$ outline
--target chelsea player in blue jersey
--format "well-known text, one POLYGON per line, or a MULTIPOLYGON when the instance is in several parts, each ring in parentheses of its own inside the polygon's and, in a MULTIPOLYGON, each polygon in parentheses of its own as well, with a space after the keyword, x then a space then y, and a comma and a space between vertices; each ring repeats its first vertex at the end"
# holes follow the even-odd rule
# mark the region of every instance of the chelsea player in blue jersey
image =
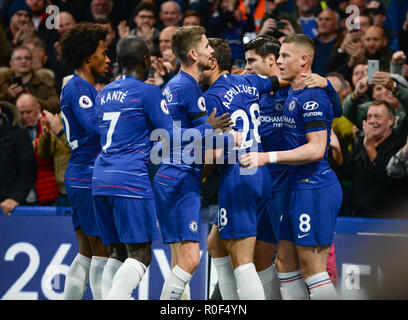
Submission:
POLYGON ((91 289, 94 299, 101 299, 101 290, 102 272, 108 256, 108 248, 101 244, 94 214, 91 189, 92 169, 96 158, 100 151, 99 135, 95 110, 95 100, 98 93, 94 87, 95 76, 104 76, 110 63, 105 42, 106 30, 100 25, 89 23, 81 23, 66 33, 61 41, 61 47, 63 59, 68 66, 75 70, 75 73, 62 90, 60 102, 64 129, 67 141, 71 149, 71 154, 65 174, 65 184, 68 197, 72 205, 72 218, 78 242, 79 252, 72 263, 66 278, 63 299, 82 299, 85 290, 89 279, 91 289))
POLYGON ((212 68, 204 73, 211 87, 204 93, 207 103, 216 106, 220 112, 231 112, 231 118, 234 122, 232 129, 241 131, 242 140, 240 145, 236 150, 224 149, 224 162, 220 166, 221 173, 217 220, 208 239, 209 251, 217 270, 219 277, 220 289, 223 299, 265 299, 263 287, 253 263, 258 221, 269 198, 269 192, 270 179, 266 167, 248 174, 240 168, 237 159, 236 151, 241 152, 248 150, 262 150, 261 142, 259 134, 259 99, 262 94, 278 90, 280 85, 277 77, 270 78, 253 74, 249 74, 242 76, 229 74, 231 50, 225 40, 219 39, 210 39, 215 51, 212 61, 212 68), (231 257, 232 269, 229 263, 231 257), (221 244, 217 239, 222 238, 221 244))
MULTIPOLYGON (((273 262, 273 257, 278 244, 280 219, 284 210, 288 207, 288 183, 287 166, 276 164, 268 164, 268 168, 271 179, 271 198, 268 204, 268 208, 262 217, 258 226, 257 241, 255 252, 255 265, 264 288, 266 299, 280 299, 280 285, 277 272, 273 262)), ((263 151, 276 151, 284 149, 283 130, 283 106, 288 96, 289 86, 273 92, 262 95, 260 101, 260 123, 259 130, 263 151)), ((280 75, 280 70, 276 62, 279 56, 280 42, 274 38, 263 36, 250 41, 244 45, 246 60, 245 72, 255 73, 266 76, 280 75)), ((317 74, 310 74, 304 77, 304 85, 309 88, 320 87, 329 95, 336 116, 341 116, 342 108, 338 95, 330 82, 317 74)))
POLYGON ((112 264, 111 272, 104 273, 107 282, 103 294, 103 299, 116 300, 128 300, 142 278, 151 260, 151 242, 158 238, 157 219, 153 192, 148 174, 148 166, 151 147, 150 134, 156 127, 171 132, 172 122, 165 102, 158 87, 143 82, 150 65, 150 51, 144 40, 137 36, 129 36, 122 39, 117 46, 118 62, 123 71, 121 77, 107 86, 99 93, 96 102, 102 152, 95 162, 92 185, 96 218, 103 244, 108 244, 116 248, 116 252, 120 252, 121 244, 125 244, 127 253, 124 257, 113 252, 108 262, 112 264))
POLYGON ((240 157, 240 163, 249 168, 260 167, 269 163, 288 164, 289 186, 289 205, 288 210, 284 212, 280 227, 280 237, 276 265, 281 283, 288 284, 282 292, 282 298, 307 298, 307 289, 298 281, 303 277, 310 292, 310 299, 336 299, 337 295, 326 270, 328 256, 333 239, 335 230, 336 218, 341 205, 342 193, 341 187, 335 174, 331 169, 327 159, 327 154, 333 116, 333 111, 329 97, 322 89, 303 89, 304 80, 302 74, 310 74, 314 55, 314 46, 312 40, 304 34, 289 37, 283 41, 278 62, 282 78, 291 82, 291 88, 284 106, 283 117, 284 124, 283 129, 285 147, 280 151, 274 151, 262 153, 252 152, 240 157))
MULTIPOLYGON (((203 161, 197 154, 191 156, 195 158, 193 162, 186 161, 186 154, 191 155, 192 150, 181 148, 171 148, 169 153, 163 160, 155 176, 153 186, 156 198, 157 210, 161 234, 164 242, 170 244, 172 254, 171 273, 165 280, 160 298, 164 300, 179 299, 190 280, 200 261, 199 241, 200 237, 201 201, 200 192, 202 165, 197 160, 203 161)), ((200 74, 204 70, 209 68, 209 61, 212 56, 213 50, 209 45, 203 26, 180 27, 172 36, 172 49, 181 65, 179 73, 170 80, 163 90, 163 94, 174 122, 182 128, 195 128, 199 126, 206 126, 211 133, 217 128, 226 129, 230 124, 230 119, 223 115, 216 118, 225 119, 223 126, 209 125, 205 99, 197 82, 200 74)))
MULTIPOLYGON (((103 296, 110 300, 127 300, 141 280, 151 260, 151 242, 158 238, 157 219, 154 195, 148 173, 148 167, 152 145, 152 133, 154 129, 159 129, 157 133, 164 137, 169 135, 170 141, 165 141, 170 146, 173 139, 173 132, 182 131, 179 127, 173 127, 173 122, 166 103, 159 88, 143 82, 150 66, 150 51, 145 41, 137 36, 129 36, 122 39, 117 46, 118 61, 124 73, 119 79, 108 85, 100 92, 96 100, 97 115, 101 140, 102 152, 95 162, 92 185, 96 217, 103 244, 110 244, 119 251, 122 243, 126 245, 127 259, 113 255, 109 260, 117 265, 110 288, 106 288, 109 294, 103 296)), ((216 120, 212 113, 205 126, 201 126, 200 132, 203 137, 207 126, 217 126, 229 121, 223 118, 216 120)))

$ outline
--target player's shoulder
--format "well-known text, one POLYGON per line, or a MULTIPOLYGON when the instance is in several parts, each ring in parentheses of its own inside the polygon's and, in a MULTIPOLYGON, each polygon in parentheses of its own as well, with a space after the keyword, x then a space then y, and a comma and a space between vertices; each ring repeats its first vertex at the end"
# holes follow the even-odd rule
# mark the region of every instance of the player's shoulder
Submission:
POLYGON ((305 99, 313 98, 320 99, 326 98, 328 97, 327 94, 324 89, 315 87, 317 88, 306 88, 302 90, 302 92, 301 97, 305 99))
POLYGON ((206 101, 209 100, 220 100, 221 98, 225 93, 225 89, 222 87, 215 86, 211 86, 208 90, 203 93, 203 97, 204 97, 206 101))
POLYGON ((307 89, 300 90, 300 91, 297 95, 298 100, 302 103, 302 102, 305 103, 309 101, 314 101, 318 103, 326 104, 327 101, 330 101, 328 96, 326 92, 321 88, 305 88, 307 89))
POLYGON ((75 104, 78 103, 81 107, 86 108, 92 107, 94 103, 93 103, 95 99, 98 92, 90 83, 84 80, 78 76, 74 76, 69 80, 63 88, 61 94, 61 103, 70 105, 71 103, 75 104))
POLYGON ((82 95, 87 93, 92 94, 93 94, 98 91, 96 91, 96 90, 90 83, 76 75, 74 75, 66 84, 62 90, 62 92, 66 92, 64 93, 69 94, 75 95, 80 94, 82 95))
POLYGON ((300 106, 303 112, 311 112, 319 110, 331 110, 331 103, 329 98, 324 90, 320 88, 307 88, 298 93, 297 98, 300 106))
POLYGON ((149 96, 153 93, 159 93, 161 96, 161 89, 156 85, 150 84, 133 77, 128 76, 126 77, 122 77, 106 86, 105 88, 107 88, 111 90, 115 90, 120 89, 123 91, 132 92, 132 91, 136 92, 141 95, 149 96))
POLYGON ((243 81, 243 80, 253 85, 255 85, 260 83, 260 82, 268 80, 268 77, 255 73, 249 73, 251 74, 239 75, 238 76, 241 81, 243 81))

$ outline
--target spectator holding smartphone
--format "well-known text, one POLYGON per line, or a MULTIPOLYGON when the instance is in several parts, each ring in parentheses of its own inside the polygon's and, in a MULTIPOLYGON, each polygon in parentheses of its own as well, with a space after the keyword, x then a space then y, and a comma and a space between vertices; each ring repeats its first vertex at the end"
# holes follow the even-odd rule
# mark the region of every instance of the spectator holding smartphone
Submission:
POLYGON ((26 47, 22 46, 15 49, 12 54, 10 62, 10 67, 6 67, 0 68, 0 99, 15 104, 18 97, 23 93, 29 93, 36 97, 43 108, 55 114, 55 113, 59 112, 59 97, 56 91, 54 80, 47 70, 40 70, 34 71, 32 64, 32 56, 31 51, 26 47))

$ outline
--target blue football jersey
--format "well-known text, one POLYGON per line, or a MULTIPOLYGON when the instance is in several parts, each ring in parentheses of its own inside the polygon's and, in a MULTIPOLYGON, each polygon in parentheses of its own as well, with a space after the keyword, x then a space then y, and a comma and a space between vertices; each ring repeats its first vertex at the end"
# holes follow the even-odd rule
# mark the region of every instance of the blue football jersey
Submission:
MULTIPOLYGON (((283 88, 273 94, 269 93, 262 95, 260 102, 260 122, 259 131, 261 138, 262 147, 265 152, 285 150, 285 145, 283 137, 283 110, 285 102, 289 94, 289 88, 283 88)), ((272 191, 278 191, 286 189, 288 181, 287 178, 285 165, 272 164, 268 164, 268 168, 271 176, 272 186, 272 191)), ((329 80, 328 85, 323 89, 328 96, 333 107, 333 113, 334 117, 340 117, 342 114, 342 106, 339 97, 329 80)))
MULTIPOLYGON (((260 103, 260 123, 259 130, 263 151, 267 152, 284 150, 285 146, 283 138, 283 110, 285 102, 288 96, 289 88, 281 89, 274 94, 268 93, 261 96, 260 103)), ((284 190, 288 187, 286 171, 287 167, 286 165, 272 164, 268 164, 268 168, 271 178, 271 191, 277 191, 284 190)))
POLYGON ((327 134, 326 151, 323 159, 319 161, 301 165, 294 165, 288 166, 289 184, 290 189, 312 189, 324 187, 338 182, 337 176, 330 167, 327 159, 333 115, 333 107, 329 98, 323 89, 316 88, 311 89, 297 90, 289 89, 289 95, 284 106, 283 118, 284 124, 283 129, 283 133, 285 145, 285 150, 291 150, 301 146, 307 143, 306 134, 310 132, 317 131, 326 130, 327 134))
POLYGON ((148 167, 151 149, 153 144, 150 140, 151 134, 154 129, 159 129, 172 135, 173 123, 166 104, 159 87, 145 83, 131 76, 125 75, 107 86, 100 92, 96 101, 97 116, 99 125, 101 152, 95 163, 92 187, 93 195, 109 195, 149 199, 154 197, 148 173, 148 167))
MULTIPOLYGON (((259 100, 262 94, 270 92, 274 89, 270 79, 256 74, 239 75, 225 74, 218 78, 206 92, 204 96, 208 105, 217 107, 217 114, 220 115, 228 112, 233 122, 232 129, 242 132, 242 144, 238 148, 239 152, 250 151, 262 151, 261 140, 259 132, 260 123, 259 119, 260 113, 260 109, 259 100)), ((225 163, 231 162, 231 157, 235 157, 236 162, 239 155, 233 150, 229 149, 224 155, 225 163)))
MULTIPOLYGON (((169 81, 163 89, 162 92, 174 123, 184 129, 199 129, 200 134, 194 138, 200 138, 205 136, 205 131, 213 132, 212 126, 206 122, 208 117, 206 103, 201 90, 195 79, 190 75, 181 71, 169 81)), ((185 142, 179 147, 171 147, 169 151, 165 156, 155 176, 155 181, 162 184, 192 189, 200 188, 203 156, 202 144, 200 148, 193 148, 185 142), (194 153, 199 152, 199 154, 194 153)), ((181 140, 189 139, 188 135, 181 140)), ((195 134, 199 131, 194 131, 195 134)))
POLYGON ((92 167, 96 158, 100 152, 99 133, 95 109, 95 102, 98 92, 91 84, 75 74, 67 83, 64 87, 61 93, 60 102, 64 129, 67 141, 71 149, 71 156, 68 161, 68 166, 65 175, 65 184, 69 186, 78 187, 91 187, 92 167))

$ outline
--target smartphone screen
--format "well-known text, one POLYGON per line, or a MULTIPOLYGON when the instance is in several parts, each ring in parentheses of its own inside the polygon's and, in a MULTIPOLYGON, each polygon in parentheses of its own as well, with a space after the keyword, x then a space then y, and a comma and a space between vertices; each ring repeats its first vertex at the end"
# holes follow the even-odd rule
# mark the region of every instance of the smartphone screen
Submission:
POLYGON ((372 82, 372 78, 375 73, 379 71, 379 61, 377 60, 368 60, 367 63, 368 67, 367 71, 368 81, 370 83, 372 82))
POLYGON ((13 76, 12 80, 13 84, 17 84, 21 86, 22 86, 22 76, 13 76))
POLYGON ((280 21, 277 21, 277 29, 280 30, 285 28, 285 23, 280 21))
POLYGON ((149 77, 155 78, 154 77, 154 73, 155 71, 153 67, 150 67, 149 70, 149 77))

